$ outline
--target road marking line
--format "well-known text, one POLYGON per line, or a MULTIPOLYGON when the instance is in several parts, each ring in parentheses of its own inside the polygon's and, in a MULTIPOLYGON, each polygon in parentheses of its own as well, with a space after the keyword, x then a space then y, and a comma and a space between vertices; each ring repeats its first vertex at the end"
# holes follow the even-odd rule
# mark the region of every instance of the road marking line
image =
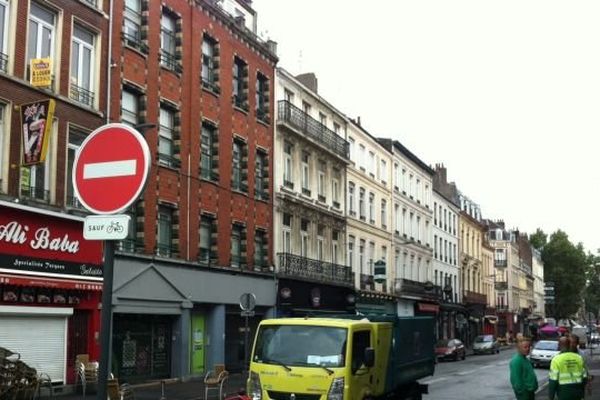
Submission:
POLYGON ((132 159, 130 160, 114 161, 84 164, 83 171, 83 179, 107 178, 112 177, 136 175, 136 166, 137 160, 132 159))
POLYGON ((543 384, 539 386, 538 391, 537 389, 536 394, 542 391, 545 387, 546 386, 550 383, 549 382, 547 379, 543 384))
POLYGON ((429 380, 427 380, 420 382, 423 384, 431 384, 443 381, 448 379, 445 377, 442 377, 433 379, 429 380))

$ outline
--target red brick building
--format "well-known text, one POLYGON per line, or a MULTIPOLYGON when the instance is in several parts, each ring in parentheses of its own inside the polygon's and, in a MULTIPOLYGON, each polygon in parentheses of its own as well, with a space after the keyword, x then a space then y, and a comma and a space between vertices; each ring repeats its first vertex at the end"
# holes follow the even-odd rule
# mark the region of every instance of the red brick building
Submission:
POLYGON ((120 244, 115 264, 114 374, 120 378, 134 380, 201 374, 211 364, 225 362, 229 370, 241 368, 240 343, 244 332, 240 332, 239 297, 244 292, 255 293, 257 300, 256 316, 251 321, 252 327, 274 307, 275 286, 272 269, 273 119, 273 88, 275 63, 274 43, 261 41, 256 34, 256 16, 250 1, 114 0, 110 102, 111 121, 131 124, 144 133, 152 153, 152 164, 147 186, 141 199, 130 211, 132 219, 129 238, 120 244))
POLYGON ((109 28, 109 2, 100 0, 75 1, 71 0, 0 0, 0 216, 0 344, 21 353, 23 361, 48 374, 54 382, 74 381, 74 356, 85 352, 95 359, 100 355, 97 340, 100 321, 99 308, 102 274, 101 269, 102 247, 100 242, 86 242, 82 237, 81 212, 73 196, 70 173, 75 151, 85 136, 106 121, 106 93, 109 28))

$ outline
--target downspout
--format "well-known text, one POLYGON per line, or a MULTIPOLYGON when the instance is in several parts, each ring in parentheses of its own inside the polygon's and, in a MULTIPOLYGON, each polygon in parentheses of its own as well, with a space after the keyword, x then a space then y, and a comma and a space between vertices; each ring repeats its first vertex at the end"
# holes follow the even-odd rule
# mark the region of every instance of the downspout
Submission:
POLYGON ((112 73, 111 72, 113 63, 112 56, 112 38, 113 20, 113 16, 114 0, 110 0, 109 11, 108 41, 108 51, 107 74, 107 80, 106 103, 106 124, 110 123, 111 103, 111 89, 112 81, 111 77, 112 73))

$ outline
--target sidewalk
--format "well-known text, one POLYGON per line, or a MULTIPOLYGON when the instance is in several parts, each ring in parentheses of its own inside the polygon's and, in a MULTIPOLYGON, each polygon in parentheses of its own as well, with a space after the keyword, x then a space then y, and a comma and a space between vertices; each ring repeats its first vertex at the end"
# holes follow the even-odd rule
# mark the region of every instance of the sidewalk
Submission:
MULTIPOLYGON (((164 398, 162 397, 160 381, 131 386, 134 392, 135 400, 197 400, 204 399, 204 384, 202 379, 196 379, 185 382, 176 380, 166 380, 164 398)), ((234 373, 229 376, 224 386, 224 392, 228 395, 237 393, 240 389, 245 388, 246 384, 245 374, 239 373, 234 373)), ((58 400, 82 400, 84 396, 80 393, 74 393, 63 395, 59 393, 55 393, 54 398, 58 400)), ((218 393, 213 390, 209 391, 209 399, 218 400, 218 393)), ((95 400, 96 394, 94 390, 90 393, 86 393, 86 399, 91 400, 95 400)), ((42 399, 48 399, 51 397, 42 397, 42 399)))
MULTIPOLYGON (((587 355, 586 360, 588 369, 588 373, 592 378, 591 382, 588 388, 585 399, 587 400, 596 399, 600 399, 600 348, 593 348, 593 355, 587 355)), ((546 383, 536 394, 536 398, 543 399, 548 399, 548 384, 546 383)))

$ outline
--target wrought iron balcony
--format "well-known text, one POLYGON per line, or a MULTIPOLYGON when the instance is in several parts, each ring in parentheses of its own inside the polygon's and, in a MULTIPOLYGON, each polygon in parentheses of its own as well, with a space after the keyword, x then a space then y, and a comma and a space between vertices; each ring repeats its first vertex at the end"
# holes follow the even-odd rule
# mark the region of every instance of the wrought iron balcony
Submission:
POLYGON ((84 209, 83 205, 82 205, 77 197, 72 195, 67 195, 66 200, 66 206, 71 208, 84 209))
POLYGON ((44 202, 49 204, 50 198, 50 192, 42 187, 31 186, 27 185, 21 185, 21 195, 22 197, 31 199, 44 202))
POLYGON ((482 294, 470 291, 465 290, 463 293, 463 302, 469 304, 483 304, 483 305, 487 304, 487 296, 484 294, 482 294))
POLYGON ((78 102, 86 105, 93 108, 94 102, 94 92, 91 91, 77 85, 71 84, 70 91, 70 98, 78 102))
POLYGON ((505 259, 495 259, 494 262, 494 266, 497 267, 507 267, 507 260, 505 259))
POLYGON ((8 60, 8 55, 4 54, 5 53, 0 52, 0 71, 7 72, 8 60))
POLYGON ((426 299, 440 301, 442 298, 442 287, 431 283, 432 282, 422 282, 410 280, 409 279, 397 278, 394 283, 394 294, 415 297, 426 299))
POLYGON ((343 138, 339 136, 320 122, 311 117, 303 111, 284 99, 278 102, 279 109, 278 112, 278 123, 284 123, 305 135, 341 157, 349 159, 349 143, 343 138))
POLYGON ((123 252, 126 252, 133 253, 143 248, 143 243, 134 239, 125 239, 120 241, 116 242, 116 250, 123 252))
POLYGON ((317 281, 350 286, 353 286, 353 275, 351 270, 348 266, 313 259, 288 253, 278 253, 279 261, 279 265, 278 274, 290 277, 304 278, 317 281))

